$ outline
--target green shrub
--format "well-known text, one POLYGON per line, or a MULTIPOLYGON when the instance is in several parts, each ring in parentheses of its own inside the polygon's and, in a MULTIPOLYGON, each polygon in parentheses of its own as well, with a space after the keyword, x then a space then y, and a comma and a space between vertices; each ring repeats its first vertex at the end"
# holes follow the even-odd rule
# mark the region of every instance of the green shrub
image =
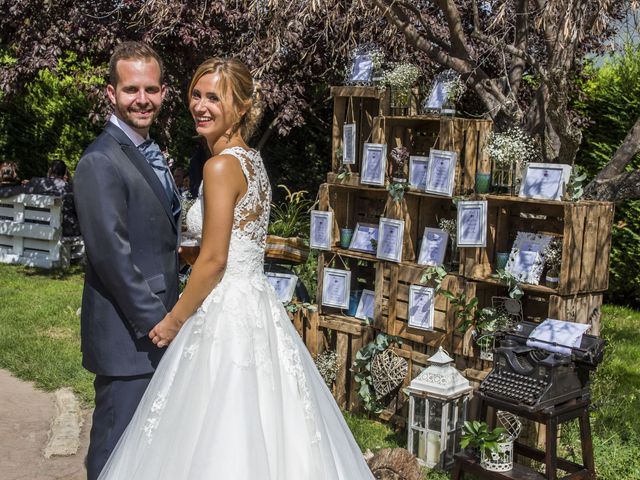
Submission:
MULTIPOLYGON (((590 67, 590 78, 581 86, 584 96, 576 105, 577 109, 590 120, 589 124, 583 131, 583 142, 577 158, 577 163, 583 166, 592 178, 611 158, 640 115, 640 50, 629 45, 622 53, 612 56, 601 67, 590 67)), ((638 306, 640 302, 640 224, 640 201, 630 200, 616 206, 615 224, 613 230, 610 275, 610 287, 607 300, 612 302, 638 306)), ((628 170, 640 168, 640 155, 636 155, 627 168, 628 170)))
POLYGON ((0 160, 15 160, 20 168, 20 177, 25 178, 45 175, 50 161, 62 159, 73 172, 83 151, 102 129, 102 125, 94 122, 90 118, 95 106, 89 94, 91 90, 103 87, 105 83, 100 71, 87 60, 79 60, 75 54, 69 52, 65 57, 61 58, 54 69, 44 68, 39 71, 35 79, 26 85, 21 95, 4 99, 0 106, 0 160))

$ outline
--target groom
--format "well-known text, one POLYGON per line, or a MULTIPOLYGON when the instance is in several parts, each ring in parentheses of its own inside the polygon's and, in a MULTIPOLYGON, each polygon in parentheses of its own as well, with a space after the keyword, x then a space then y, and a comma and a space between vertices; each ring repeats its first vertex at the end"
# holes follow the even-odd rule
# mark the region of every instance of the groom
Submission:
POLYGON ((163 65, 157 53, 143 42, 124 42, 116 47, 110 61, 107 94, 113 108, 113 113, 103 132, 85 151, 75 172, 75 202, 86 250, 87 260, 82 304, 81 337, 84 367, 95 374, 95 408, 86 464, 89 480, 96 479, 132 416, 164 351, 153 344, 147 335, 175 304, 178 298, 177 251, 180 209, 179 198, 165 161, 156 144, 148 140, 149 129, 159 112, 166 90, 163 80, 163 65))

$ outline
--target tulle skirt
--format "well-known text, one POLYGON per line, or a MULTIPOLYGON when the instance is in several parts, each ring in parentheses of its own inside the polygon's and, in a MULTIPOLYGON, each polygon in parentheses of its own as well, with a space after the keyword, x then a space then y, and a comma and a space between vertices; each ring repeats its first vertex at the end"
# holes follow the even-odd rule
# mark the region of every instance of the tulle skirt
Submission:
POLYGON ((226 275, 195 314, 187 321, 166 352, 133 418, 101 473, 100 479, 137 480, 221 479, 226 480, 354 480, 374 479, 330 392, 317 371, 313 361, 263 274, 256 273, 251 275, 226 275))

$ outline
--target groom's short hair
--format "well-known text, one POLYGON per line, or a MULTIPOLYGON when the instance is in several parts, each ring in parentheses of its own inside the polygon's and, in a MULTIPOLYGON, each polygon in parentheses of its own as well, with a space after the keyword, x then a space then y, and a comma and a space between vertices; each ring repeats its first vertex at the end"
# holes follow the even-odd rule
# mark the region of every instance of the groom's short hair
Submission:
POLYGON ((160 71, 160 83, 162 84, 164 80, 164 66, 160 57, 156 51, 146 43, 137 41, 125 41, 116 46, 110 59, 109 66, 109 83, 115 87, 119 80, 117 70, 117 64, 119 60, 140 59, 155 59, 159 65, 160 71))

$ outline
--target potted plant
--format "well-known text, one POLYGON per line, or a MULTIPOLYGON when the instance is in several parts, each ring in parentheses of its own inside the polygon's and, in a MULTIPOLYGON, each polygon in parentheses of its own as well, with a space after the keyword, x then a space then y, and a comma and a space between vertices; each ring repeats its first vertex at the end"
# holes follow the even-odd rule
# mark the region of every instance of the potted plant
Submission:
POLYGON ((397 113, 402 115, 407 113, 410 103, 411 89, 416 83, 421 73, 419 68, 413 64, 405 63, 401 63, 391 70, 386 72, 383 77, 383 83, 389 86, 390 92, 390 107, 393 113, 397 113))
POLYGON ((515 127, 501 133, 492 132, 487 147, 487 151, 491 160, 491 166, 492 186, 511 194, 516 194, 525 169, 529 162, 534 161, 539 157, 537 148, 532 138, 519 128, 515 127))
POLYGON ((545 261, 545 265, 547 269, 545 279, 546 286, 553 288, 557 288, 559 284, 560 269, 562 261, 562 245, 560 239, 554 238, 549 244, 543 253, 545 261))
POLYGON ((480 357, 482 360, 493 361, 493 350, 495 346, 495 336, 496 332, 506 330, 512 325, 513 321, 512 317, 507 313, 492 307, 485 307, 480 311, 476 325, 477 335, 476 342, 480 348, 480 357))
POLYGON ((304 190, 292 192, 284 185, 277 185, 287 192, 284 203, 272 204, 271 211, 271 217, 268 229, 265 254, 266 257, 293 263, 304 263, 309 255, 307 240, 310 228, 310 219, 309 212, 314 202, 304 196, 308 193, 304 190))
POLYGON ((464 449, 469 448, 476 453, 480 455, 481 465, 486 469, 492 471, 507 471, 512 469, 513 439, 508 434, 506 428, 500 427, 490 430, 486 422, 476 421, 466 421, 462 428, 462 434, 460 442, 460 446, 464 449))

